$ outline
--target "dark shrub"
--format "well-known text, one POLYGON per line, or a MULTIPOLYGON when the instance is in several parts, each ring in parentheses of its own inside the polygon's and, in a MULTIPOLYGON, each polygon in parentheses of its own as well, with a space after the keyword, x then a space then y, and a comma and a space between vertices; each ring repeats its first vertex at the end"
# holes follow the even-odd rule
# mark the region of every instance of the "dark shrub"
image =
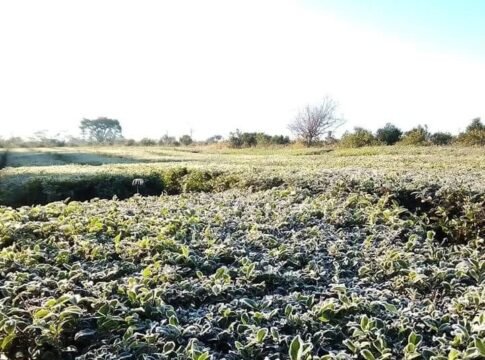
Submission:
POLYGON ((447 145, 451 144, 453 140, 453 136, 449 133, 443 132, 436 132, 430 136, 430 140, 432 144, 437 145, 447 145))
POLYGON ((145 146, 153 146, 157 144, 156 140, 148 138, 144 138, 140 140, 140 145, 145 146))
POLYGON ((402 131, 391 123, 387 123, 384 127, 377 130, 376 135, 377 140, 384 144, 388 145, 392 145, 396 143, 400 140, 402 135, 402 131))
POLYGON ((182 145, 187 146, 193 143, 193 140, 191 136, 187 135, 184 135, 179 138, 179 141, 182 145))

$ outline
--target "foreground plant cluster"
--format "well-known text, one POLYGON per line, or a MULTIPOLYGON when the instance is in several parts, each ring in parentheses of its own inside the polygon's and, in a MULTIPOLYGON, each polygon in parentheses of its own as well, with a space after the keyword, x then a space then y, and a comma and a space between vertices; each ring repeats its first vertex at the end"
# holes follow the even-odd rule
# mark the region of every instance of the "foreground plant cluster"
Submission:
POLYGON ((477 184, 474 177, 458 179, 454 176, 392 175, 367 171, 342 170, 318 173, 265 190, 237 189, 215 193, 196 193, 173 196, 133 197, 123 201, 94 199, 89 202, 52 203, 47 205, 14 209, 0 206, 0 349, 8 359, 292 359, 477 359, 485 357, 485 265, 483 231, 485 224, 483 184, 477 184))

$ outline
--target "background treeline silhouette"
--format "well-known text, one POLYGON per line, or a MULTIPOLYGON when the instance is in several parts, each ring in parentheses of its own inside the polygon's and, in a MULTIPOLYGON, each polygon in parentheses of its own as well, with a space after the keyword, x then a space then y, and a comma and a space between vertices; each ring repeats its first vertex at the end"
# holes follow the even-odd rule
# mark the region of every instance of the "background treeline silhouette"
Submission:
MULTIPOLYGON (((272 135, 261 132, 243 132, 239 130, 231 132, 226 139, 221 135, 214 135, 203 141, 196 141, 189 135, 184 135, 178 138, 166 134, 158 139, 150 138, 143 138, 137 141, 133 139, 122 138, 120 126, 119 136, 106 142, 87 137, 72 137, 63 138, 58 135, 50 137, 43 132, 37 132, 33 137, 26 139, 20 137, 0 138, 0 148, 17 147, 53 147, 99 145, 149 146, 176 146, 203 145, 215 145, 236 148, 242 148, 276 146, 285 146, 302 143, 297 139, 293 140, 284 135, 272 135)), ((361 127, 356 127, 351 131, 346 131, 338 140, 331 131, 327 132, 326 136, 314 142, 313 146, 326 146, 330 145, 345 148, 354 148, 368 146, 395 145, 408 145, 413 146, 440 145, 485 146, 485 127, 480 118, 474 118, 467 127, 465 131, 456 135, 446 132, 429 132, 427 125, 419 125, 409 130, 405 131, 390 123, 374 132, 361 127)))

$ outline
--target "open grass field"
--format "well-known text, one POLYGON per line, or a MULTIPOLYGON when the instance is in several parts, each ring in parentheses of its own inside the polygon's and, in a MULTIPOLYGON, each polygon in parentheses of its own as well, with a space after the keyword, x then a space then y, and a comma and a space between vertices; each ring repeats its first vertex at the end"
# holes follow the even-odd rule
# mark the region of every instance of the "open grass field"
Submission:
POLYGON ((9 359, 285 359, 298 360, 321 359, 480 359, 485 357, 485 148, 448 147, 382 147, 355 149, 311 149, 287 148, 235 150, 222 148, 94 147, 90 148, 12 149, 0 154, 0 295, 0 355, 9 359), (145 179, 138 195, 131 182, 136 178, 145 179))

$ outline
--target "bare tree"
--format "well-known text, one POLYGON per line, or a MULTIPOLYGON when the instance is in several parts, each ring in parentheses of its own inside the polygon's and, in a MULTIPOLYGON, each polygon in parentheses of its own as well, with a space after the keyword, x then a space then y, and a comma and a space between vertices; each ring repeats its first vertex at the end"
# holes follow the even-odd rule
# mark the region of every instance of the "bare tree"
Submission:
POLYGON ((337 104, 334 100, 327 96, 322 101, 319 105, 314 106, 308 105, 301 111, 298 114, 293 122, 289 124, 289 128, 298 138, 302 139, 307 146, 313 145, 326 132, 333 130, 344 123, 344 120, 336 116, 337 104))

